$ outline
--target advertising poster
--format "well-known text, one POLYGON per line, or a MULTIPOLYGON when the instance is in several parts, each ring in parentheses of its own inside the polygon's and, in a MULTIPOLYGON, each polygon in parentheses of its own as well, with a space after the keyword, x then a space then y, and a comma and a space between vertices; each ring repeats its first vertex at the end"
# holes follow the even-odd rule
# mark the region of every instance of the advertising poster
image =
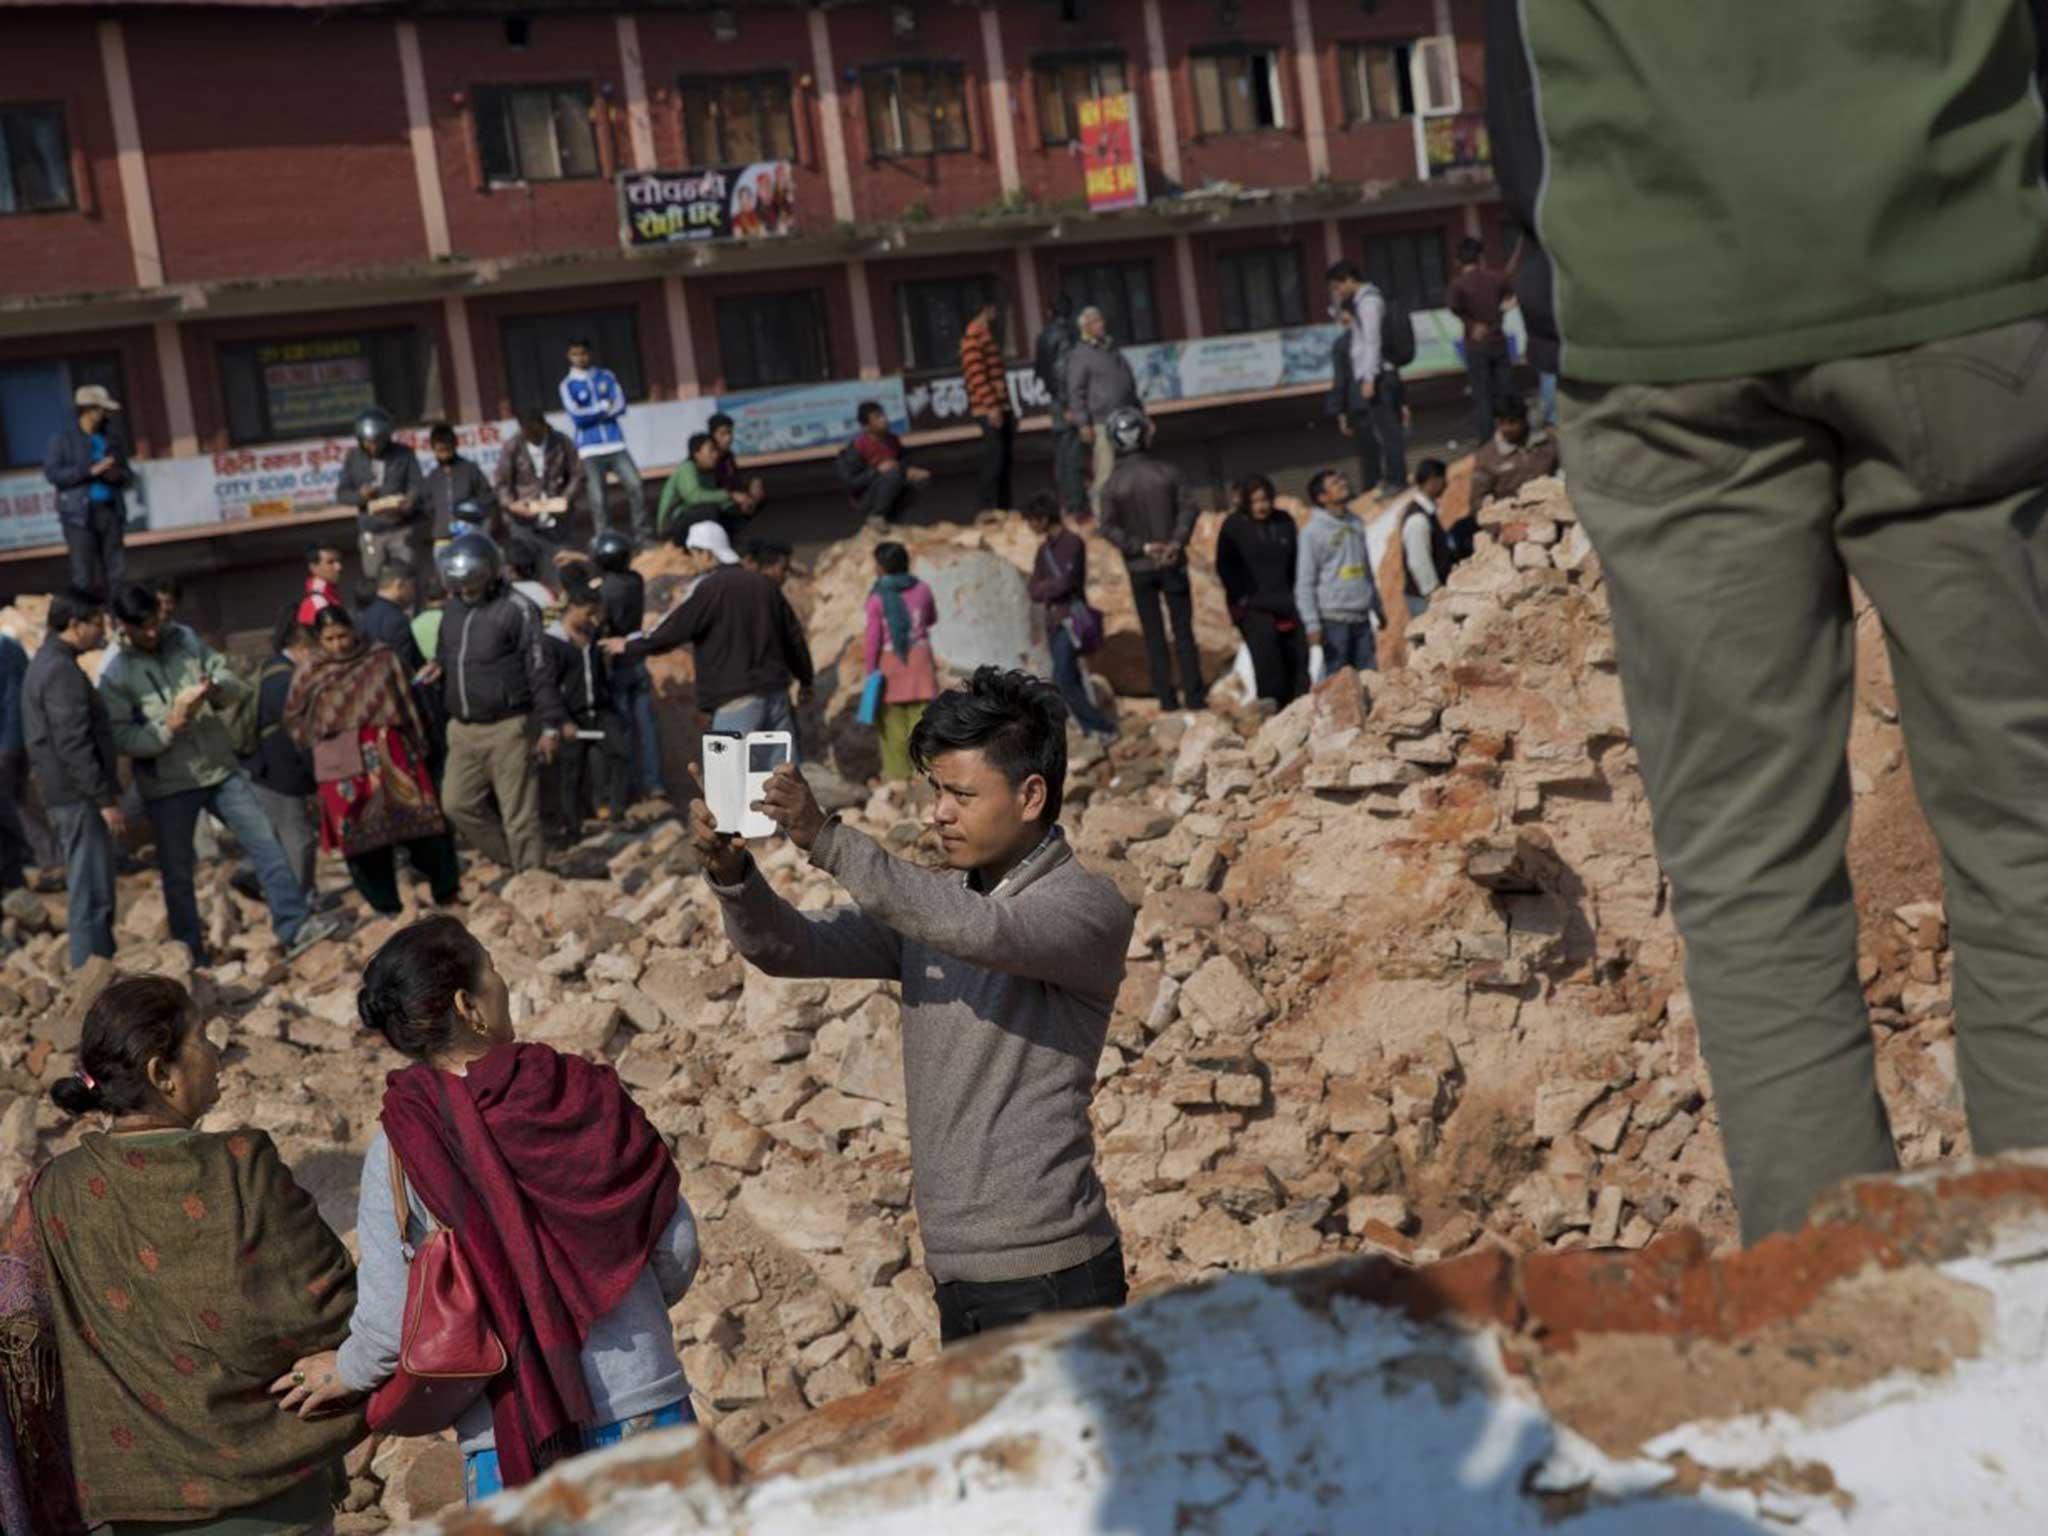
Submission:
MULTIPOLYGON (((38 469, 0 475, 0 551, 62 544, 63 538, 57 510, 57 492, 38 469)), ((149 466, 137 461, 133 483, 126 489, 127 527, 132 533, 150 526, 149 509, 151 502, 149 466)))
POLYGON ((622 244, 631 249, 705 240, 748 240, 788 235, 797 228, 793 167, 789 161, 766 161, 744 166, 713 167, 675 172, 629 171, 618 174, 622 244))
POLYGON ((327 340, 261 347, 258 356, 270 427, 277 436, 322 432, 377 405, 372 363, 359 336, 327 340))
POLYGON ((1079 145, 1084 165, 1086 193, 1091 213, 1140 207, 1147 201, 1140 147, 1140 125, 1135 95, 1129 93, 1081 101, 1077 110, 1079 145))
POLYGON ((859 431, 856 409, 862 402, 874 399, 887 411, 894 431, 909 430, 904 384, 900 376, 887 379, 850 381, 796 386, 718 399, 718 409, 734 418, 737 455, 786 452, 839 445, 859 431))
POLYGON ((1418 175, 1424 179, 1441 177, 1459 172, 1485 172, 1491 167, 1490 145, 1484 115, 1476 114, 1416 118, 1418 142, 1418 175))
MULTIPOLYGON (((903 384, 907 415, 912 431, 926 431, 973 424, 964 378, 956 372, 908 380, 903 384)), ((1030 364, 1013 364, 1007 368, 1007 385, 1013 413, 1019 419, 1049 413, 1051 398, 1030 364)))

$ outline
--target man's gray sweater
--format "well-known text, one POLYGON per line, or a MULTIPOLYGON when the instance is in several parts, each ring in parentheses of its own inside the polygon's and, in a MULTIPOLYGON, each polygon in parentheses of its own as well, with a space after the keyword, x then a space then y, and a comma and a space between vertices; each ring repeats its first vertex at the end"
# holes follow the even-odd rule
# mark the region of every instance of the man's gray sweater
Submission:
POLYGON ((1134 915, 1112 882, 1083 868, 1058 830, 986 895, 960 872, 922 868, 890 856, 870 838, 834 819, 819 834, 810 861, 839 880, 854 902, 817 913, 799 912, 776 894, 751 863, 737 885, 712 887, 721 900, 728 937, 749 963, 777 977, 873 978, 901 982, 905 1083, 916 1203, 929 1271, 937 1282, 1015 1280, 1071 1268, 1106 1250, 1118 1235, 1096 1169, 1088 1111, 1112 1005, 1122 982, 1134 915))

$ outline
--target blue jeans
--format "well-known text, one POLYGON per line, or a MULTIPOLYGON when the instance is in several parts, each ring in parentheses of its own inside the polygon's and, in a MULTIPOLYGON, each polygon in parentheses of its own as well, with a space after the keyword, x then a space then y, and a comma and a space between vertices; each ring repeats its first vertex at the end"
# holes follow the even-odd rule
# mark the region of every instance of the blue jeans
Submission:
POLYGON ((1049 623, 1048 634, 1053 666, 1053 680, 1073 719, 1085 732, 1115 735, 1117 727, 1095 707, 1081 672, 1079 650, 1066 624, 1062 621, 1049 623))
POLYGON ((1558 376, 1555 372, 1539 373, 1540 426, 1555 427, 1557 420, 1558 376))
POLYGON ((711 728, 712 732, 744 734, 767 731, 787 731, 792 737, 791 761, 800 761, 796 719, 786 690, 749 696, 729 701, 713 713, 711 728))
POLYGON ((98 808, 85 802, 48 808, 63 851, 66 874, 70 965, 76 970, 95 954, 112 959, 115 953, 113 926, 116 907, 116 849, 98 808))
POLYGON ((609 453, 582 457, 581 465, 591 508, 593 528, 601 532, 611 527, 605 479, 607 470, 617 476, 626 495, 630 514, 627 531, 643 542, 652 539, 652 529, 648 519, 643 483, 636 464, 627 450, 622 447, 609 453))
MULTIPOLYGON (((588 1430, 583 1433, 581 1450, 587 1452, 607 1448, 657 1430, 685 1426, 695 1421, 692 1404, 687 1399, 662 1409, 588 1430)), ((474 1505, 503 1491, 499 1459, 495 1448, 465 1454, 465 1502, 474 1505)))
POLYGON ((652 679, 644 661, 622 661, 614 664, 612 677, 615 703, 627 722, 630 741, 630 768, 634 798, 641 799, 665 792, 658 728, 656 723, 652 679))
POLYGON ((1353 622, 1325 618, 1323 622, 1323 651, 1326 676, 1348 666, 1360 671, 1376 669, 1376 639, 1370 619, 1353 622))
POLYGON ((309 914, 307 899, 245 774, 237 769, 218 785, 172 793, 144 803, 154 832, 171 934, 190 949, 198 963, 208 958, 195 893, 194 833, 201 812, 209 809, 225 824, 239 842, 262 887, 275 934, 288 946, 309 914))

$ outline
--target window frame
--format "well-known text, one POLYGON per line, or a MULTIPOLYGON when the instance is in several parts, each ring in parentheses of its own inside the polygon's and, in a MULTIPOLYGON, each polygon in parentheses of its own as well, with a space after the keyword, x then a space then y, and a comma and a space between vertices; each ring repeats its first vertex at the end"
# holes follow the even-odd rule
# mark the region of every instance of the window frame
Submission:
MULTIPOLYGON (((54 120, 59 140, 60 153, 56 161, 62 172, 67 201, 0 212, 0 219, 80 212, 83 208, 76 141, 72 132, 68 105, 64 100, 40 98, 35 100, 0 101, 0 115, 46 114, 54 120)), ((10 180, 13 172, 11 162, 3 168, 10 180)))
POLYGON ((1189 50, 1189 83, 1194 119, 1194 131, 1197 138, 1238 137, 1261 133, 1290 131, 1282 59, 1283 47, 1278 44, 1224 43, 1197 46, 1189 50), (1247 92, 1252 88, 1251 65, 1254 60, 1264 60, 1267 92, 1274 111, 1272 123, 1251 122, 1244 127, 1231 126, 1229 82, 1221 77, 1220 68, 1228 60, 1245 64, 1247 92), (1198 73, 1205 61, 1219 67, 1218 98, 1223 114, 1223 125, 1212 129, 1203 124, 1203 102, 1198 73))
POLYGON ((863 65, 858 73, 863 105, 862 117, 870 162, 916 159, 930 156, 972 153, 974 137, 965 63, 953 61, 910 60, 863 65), (928 100, 934 80, 948 78, 957 91, 959 105, 960 143, 923 149, 905 147, 893 150, 882 147, 876 136, 876 86, 885 79, 890 87, 895 126, 901 136, 907 127, 901 85, 902 76, 910 72, 925 75, 928 100))
POLYGON ((1401 122, 1417 115, 1412 82, 1414 40, 1341 41, 1337 46, 1340 105, 1346 129, 1371 124, 1401 122), (1372 93, 1370 75, 1360 78, 1357 67, 1376 54, 1394 56, 1396 99, 1391 112, 1380 112, 1372 93))
POLYGON ((346 436, 353 422, 337 422, 332 430, 315 429, 284 434, 277 430, 261 380, 260 349, 352 339, 365 343, 371 354, 372 387, 378 403, 400 427, 415 427, 442 414, 444 401, 439 374, 440 363, 438 339, 425 324, 405 323, 294 334, 287 330, 272 334, 221 340, 214 345, 214 365, 222 397, 224 426, 232 446, 245 447, 346 436), (262 432, 256 435, 240 434, 230 387, 230 373, 244 354, 257 373, 255 398, 262 415, 262 432), (378 375, 379 361, 373 349, 379 338, 403 338, 408 349, 403 360, 408 372, 405 399, 395 400, 378 375))
MULTIPOLYGON (((599 180, 605 179, 605 158, 597 118, 598 93, 591 81, 558 80, 526 82, 491 82, 471 87, 469 94, 472 126, 478 149, 478 167, 484 187, 512 187, 599 180), (591 171, 533 176, 524 165, 511 108, 516 97, 546 94, 552 98, 571 93, 580 95, 590 138, 591 171), (499 110, 511 136, 506 144, 515 162, 514 174, 507 176, 494 173, 484 119, 486 98, 499 98, 504 103, 499 110)), ((550 121, 555 137, 555 150, 558 163, 562 160, 559 120, 553 115, 559 103, 551 103, 550 121)))
MULTIPOLYGON (((970 293, 978 296, 976 307, 992 298, 998 305, 997 340, 1006 360, 1012 355, 1008 340, 1010 330, 1006 292, 1000 274, 989 269, 926 277, 906 277, 894 283, 895 309, 904 373, 930 375, 960 371, 957 334, 950 349, 941 348, 939 357, 921 357, 914 332, 921 327, 929 340, 937 335, 928 318, 919 328, 912 325, 912 293, 951 288, 957 301, 970 293)), ((962 317, 971 315, 975 311, 962 307, 962 317)), ((963 317, 960 328, 963 333, 967 322, 963 317)))
POLYGON ((1447 225, 1376 231, 1366 235, 1364 246, 1364 265, 1368 279, 1383 293, 1393 297, 1411 312, 1440 309, 1452 274, 1449 252, 1451 230, 1447 225), (1388 253, 1409 248, 1434 250, 1434 277, 1428 269, 1432 264, 1418 257, 1416 263, 1417 278, 1422 287, 1403 293, 1401 284, 1393 280, 1398 274, 1398 265, 1388 253))
MULTIPOLYGON (((1302 245, 1298 240, 1271 244, 1251 244, 1215 252, 1220 331, 1224 334, 1256 334, 1270 330, 1302 326, 1308 323, 1309 306, 1302 245), (1255 258, 1268 265, 1269 269, 1292 271, 1293 313, 1288 312, 1288 293, 1284 283, 1275 295, 1276 319, 1270 324, 1231 324, 1232 292, 1230 270, 1255 258)), ((1238 299, 1241 309, 1247 308, 1248 291, 1240 278, 1238 299)), ((1240 313, 1239 320, 1248 320, 1248 314, 1240 313)))
MULTIPOLYGON (((718 349, 720 375, 726 392, 742 392, 830 381, 834 374, 826 290, 821 285, 777 290, 749 291, 715 295, 711 299, 713 328, 718 349), (724 317, 727 306, 739 305, 749 308, 786 306, 800 299, 810 307, 818 353, 817 373, 810 375, 796 374, 786 377, 766 377, 756 372, 745 377, 737 373, 728 343, 724 317)), ((758 364, 757 355, 748 360, 758 364)), ((751 334, 748 347, 753 351, 751 334)))
POLYGON ((592 337, 600 364, 613 371, 629 404, 650 399, 644 355, 640 346, 641 310, 631 302, 574 308, 518 310, 497 315, 497 333, 504 397, 512 403, 514 416, 531 405, 547 411, 559 409, 559 381, 566 372, 566 340, 550 362, 542 352, 538 359, 539 394, 533 400, 521 400, 513 375, 514 331, 557 326, 568 336, 585 335, 592 337), (619 345, 622 336, 631 350, 622 352, 619 345))
MULTIPOLYGON (((58 417, 67 425, 75 423, 74 397, 76 389, 87 383, 102 383, 119 402, 132 399, 126 390, 125 359, 119 349, 86 349, 42 355, 0 359, 0 370, 57 367, 61 376, 58 417)), ((34 456, 19 463, 9 462, 8 434, 5 416, 0 414, 0 473, 15 473, 41 469, 47 443, 28 443, 34 456)), ((120 414, 110 418, 116 440, 132 450, 132 438, 120 414)), ((0 395, 0 412, 4 412, 4 395, 0 395)))
POLYGON ((1164 339, 1154 261, 1150 255, 1085 257, 1061 262, 1055 272, 1057 292, 1074 297, 1076 314, 1089 303, 1101 307, 1100 294, 1092 291, 1085 297, 1069 286, 1069 275, 1084 272, 1115 274, 1122 291, 1120 306, 1124 314, 1110 316, 1112 334, 1119 343, 1130 345, 1152 344, 1164 339), (1130 305, 1131 276, 1134 272, 1142 275, 1150 324, 1150 334, 1141 335, 1128 322, 1134 306, 1130 305))
POLYGON ((695 73, 679 75, 676 80, 678 124, 686 165, 694 169, 725 165, 758 163, 762 159, 798 160, 796 76, 790 69, 762 69, 723 74, 695 73), (765 148, 769 143, 770 116, 762 104, 762 88, 771 85, 779 86, 784 93, 783 116, 789 153, 760 156, 750 160, 732 155, 726 142, 721 96, 726 89, 743 85, 753 92, 756 137, 765 148), (688 98, 694 90, 712 94, 712 104, 718 108, 720 152, 715 158, 698 157, 692 145, 688 98))
POLYGON ((1101 48, 1057 51, 1034 55, 1031 60, 1032 107, 1038 123, 1039 145, 1045 149, 1063 149, 1079 142, 1078 125, 1074 122, 1078 103, 1066 97, 1063 70, 1075 66, 1088 66, 1092 80, 1103 65, 1115 65, 1124 81, 1121 94, 1135 94, 1129 52, 1123 49, 1101 48), (1045 107, 1046 97, 1042 82, 1052 80, 1071 131, 1064 137, 1052 137, 1045 107))

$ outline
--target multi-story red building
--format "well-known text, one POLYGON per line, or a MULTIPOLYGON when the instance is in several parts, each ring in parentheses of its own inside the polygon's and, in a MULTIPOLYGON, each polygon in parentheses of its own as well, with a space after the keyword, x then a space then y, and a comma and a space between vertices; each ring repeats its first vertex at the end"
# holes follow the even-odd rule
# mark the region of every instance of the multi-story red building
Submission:
POLYGON ((1348 254, 1416 311, 1436 306, 1459 238, 1497 239, 1497 206, 1484 168, 1432 160, 1424 142, 1470 141, 1483 90, 1478 0, 893 0, 889 3, 677 3, 616 10, 580 3, 167 3, 6 5, 0 48, 0 488, 34 470, 78 383, 103 382, 124 402, 135 454, 144 459, 215 456, 342 435, 368 392, 406 421, 492 422, 553 397, 566 338, 585 333, 641 402, 702 400, 839 381, 917 381, 951 368, 957 327, 985 291, 1001 296, 1010 353, 1023 358, 1055 292, 1103 306, 1127 343, 1283 331, 1324 320, 1323 267, 1348 254), (797 229, 783 238, 630 248, 621 237, 621 172, 788 161, 797 229), (1075 140, 1081 102, 1128 91, 1136 100, 1147 205, 1090 215, 1075 140))

